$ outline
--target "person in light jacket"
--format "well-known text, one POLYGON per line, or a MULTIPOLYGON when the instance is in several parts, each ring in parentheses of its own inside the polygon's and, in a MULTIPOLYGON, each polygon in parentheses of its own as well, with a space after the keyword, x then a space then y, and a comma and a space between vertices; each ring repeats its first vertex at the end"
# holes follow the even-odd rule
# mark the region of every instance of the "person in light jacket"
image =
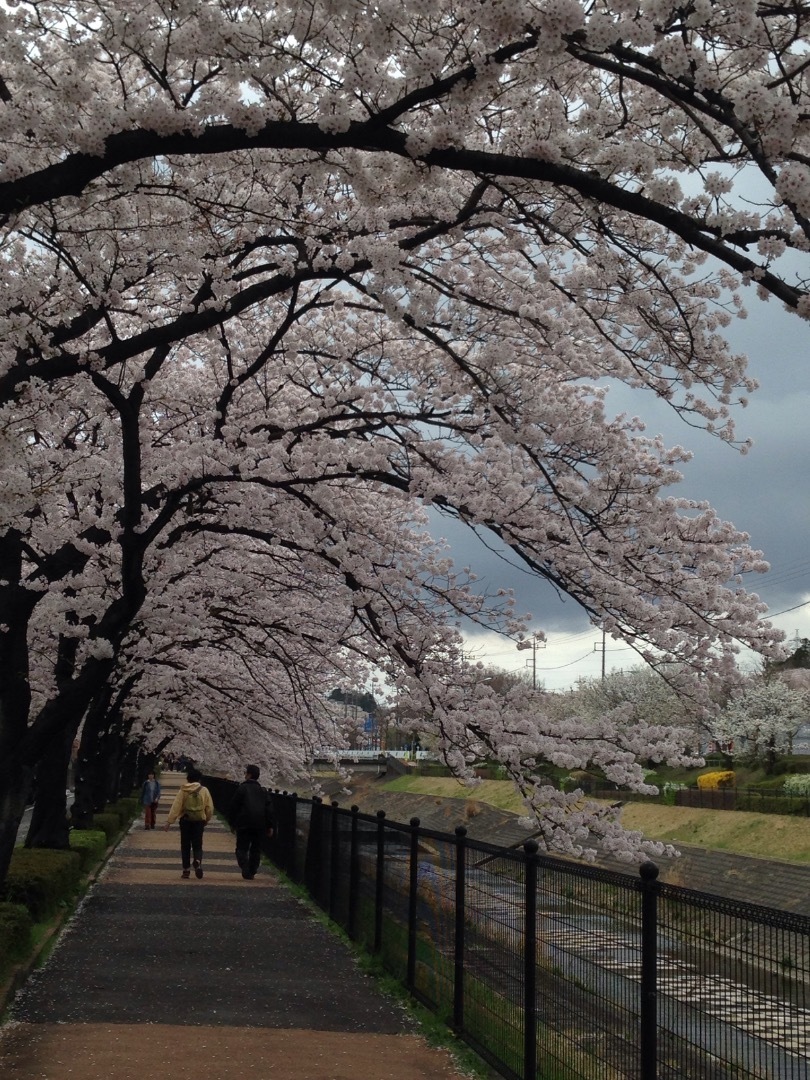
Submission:
POLYGON ((192 864, 196 878, 202 879, 203 837, 204 828, 213 816, 214 807, 210 792, 202 783, 202 774, 193 767, 188 770, 186 783, 182 785, 172 804, 164 829, 168 830, 175 820, 179 820, 181 848, 182 878, 189 879, 192 864))

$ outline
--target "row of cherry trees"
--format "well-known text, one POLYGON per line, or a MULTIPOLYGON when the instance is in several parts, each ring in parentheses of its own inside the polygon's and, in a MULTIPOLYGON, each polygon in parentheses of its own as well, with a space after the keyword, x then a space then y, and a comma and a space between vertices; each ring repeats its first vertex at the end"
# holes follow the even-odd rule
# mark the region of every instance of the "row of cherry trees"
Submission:
POLYGON ((507 596, 481 594, 470 572, 456 572, 424 532, 427 505, 493 538, 656 665, 695 707, 711 706, 713 680, 732 679, 739 642, 767 653, 778 639, 742 578, 765 565, 740 533, 705 507, 669 493, 687 452, 645 435, 639 419, 611 415, 607 388, 618 381, 662 398, 686 419, 737 445, 732 413, 754 387, 721 331, 742 310, 741 281, 806 316, 809 296, 801 270, 810 240, 804 4, 645 0, 513 0, 472 6, 449 0, 295 0, 33 0, 1 9, 0 128, 5 155, 0 174, 0 880, 4 875, 33 769, 64 750, 84 722, 87 761, 114 729, 153 747, 177 733, 195 756, 254 757, 293 777, 325 733, 324 692, 379 674, 430 723, 437 746, 459 772, 482 752, 503 761, 541 820, 549 846, 580 852, 595 833, 620 854, 639 847, 601 812, 577 813, 531 781, 535 760, 602 767, 616 779, 642 782, 635 756, 677 759, 683 746, 670 729, 627 728, 614 718, 562 722, 526 704, 526 689, 498 697, 463 664, 461 629, 469 618, 517 637, 529 626, 507 596))
MULTIPOLYGON (((621 712, 628 724, 653 720, 689 731, 688 742, 696 756, 713 743, 732 745, 735 760, 757 762, 770 771, 779 755, 792 753, 795 739, 803 725, 810 724, 810 670, 779 665, 747 673, 730 696, 719 694, 716 709, 709 714, 690 711, 661 675, 648 666, 608 673, 604 678, 583 680, 569 692, 555 695, 549 699, 549 707, 565 715, 596 718, 612 711, 621 712)), ((801 658, 801 649, 792 655, 801 658)))

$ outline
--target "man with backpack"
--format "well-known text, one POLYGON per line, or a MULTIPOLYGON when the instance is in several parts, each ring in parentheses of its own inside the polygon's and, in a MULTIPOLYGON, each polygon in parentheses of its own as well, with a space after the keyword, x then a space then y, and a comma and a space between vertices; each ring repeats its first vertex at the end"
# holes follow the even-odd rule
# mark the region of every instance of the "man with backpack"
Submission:
POLYGON ((182 878, 189 879, 192 862, 191 857, 193 852, 193 866, 196 878, 202 879, 203 875, 202 862, 203 850, 202 846, 203 830, 212 817, 214 809, 213 802, 209 791, 202 783, 202 774, 193 766, 188 770, 186 783, 182 785, 173 802, 164 829, 168 830, 170 826, 175 820, 179 820, 181 846, 182 878))
POLYGON ((259 783, 260 770, 257 765, 247 765, 245 769, 245 779, 237 788, 228 811, 229 824, 236 835, 236 858, 244 879, 253 880, 260 865, 264 837, 273 835, 273 827, 269 795, 259 783))

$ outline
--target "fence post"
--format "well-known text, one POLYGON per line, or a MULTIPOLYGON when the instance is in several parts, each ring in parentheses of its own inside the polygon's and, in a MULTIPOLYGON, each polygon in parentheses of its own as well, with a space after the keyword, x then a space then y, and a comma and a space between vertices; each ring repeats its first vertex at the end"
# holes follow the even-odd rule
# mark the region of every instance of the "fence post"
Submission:
POLYGON ((456 1032, 462 1032, 464 1024, 464 967, 465 945, 465 895, 466 873, 466 841, 467 829, 463 826, 457 826, 455 830, 456 844, 455 917, 454 963, 454 982, 453 1027, 456 1032))
POLYGON ((286 855, 286 871, 293 881, 300 882, 300 875, 297 871, 297 815, 298 795, 294 791, 289 797, 291 801, 291 809, 287 815, 286 828, 288 838, 285 843, 286 855))
POLYGON ((382 945, 383 903, 384 873, 385 841, 385 811, 379 810, 377 814, 377 839, 375 885, 375 916, 374 949, 375 954, 380 953, 382 945))
POLYGON ((412 817, 409 823, 411 828, 409 872, 408 915, 408 934, 407 975, 406 984, 409 990, 413 991, 415 984, 416 952, 416 927, 417 905, 418 871, 418 832, 420 821, 419 817, 412 817))
POLYGON ((334 919, 337 908, 337 900, 339 869, 339 842, 338 825, 339 821, 338 810, 338 802, 334 799, 331 803, 330 837, 329 886, 329 894, 328 911, 330 918, 334 919))
POLYGON ((526 1080, 536 1080, 537 1058, 536 970, 537 966, 537 861, 538 844, 536 840, 530 839, 523 844, 525 855, 525 914, 524 937, 524 1056, 523 1075, 526 1080))
POLYGON ((641 898, 641 972, 640 1003, 640 1080, 656 1080, 657 1072, 657 933, 658 867, 651 862, 646 862, 639 867, 641 898))
POLYGON ((349 878, 348 921, 347 931, 350 939, 356 940, 356 916, 359 882, 358 833, 358 821, 359 809, 358 805, 351 805, 351 816, 349 878))
POLYGON ((305 885, 310 894, 321 907, 323 907, 323 897, 322 880, 324 859, 323 858, 323 804, 320 796, 313 796, 311 802, 311 812, 309 833, 305 857, 304 876, 305 885))

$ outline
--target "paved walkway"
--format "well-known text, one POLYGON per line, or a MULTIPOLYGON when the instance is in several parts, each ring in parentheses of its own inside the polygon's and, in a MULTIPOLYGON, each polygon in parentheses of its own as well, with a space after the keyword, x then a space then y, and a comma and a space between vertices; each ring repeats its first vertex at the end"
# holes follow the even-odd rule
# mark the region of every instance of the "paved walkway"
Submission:
POLYGON ((117 850, 66 931, 46 966, 32 976, 13 1004, 11 1021, 0 1031, 0 1075, 22 1080, 135 1080, 161 1072, 175 1080, 257 1077, 285 1080, 462 1080, 449 1054, 426 1046, 403 1009, 380 993, 374 981, 359 970, 347 948, 264 865, 254 881, 243 880, 234 859, 232 836, 216 819, 205 831, 203 880, 181 880, 178 828, 165 833, 161 827, 182 777, 166 773, 157 829, 146 831, 138 821, 117 850))

